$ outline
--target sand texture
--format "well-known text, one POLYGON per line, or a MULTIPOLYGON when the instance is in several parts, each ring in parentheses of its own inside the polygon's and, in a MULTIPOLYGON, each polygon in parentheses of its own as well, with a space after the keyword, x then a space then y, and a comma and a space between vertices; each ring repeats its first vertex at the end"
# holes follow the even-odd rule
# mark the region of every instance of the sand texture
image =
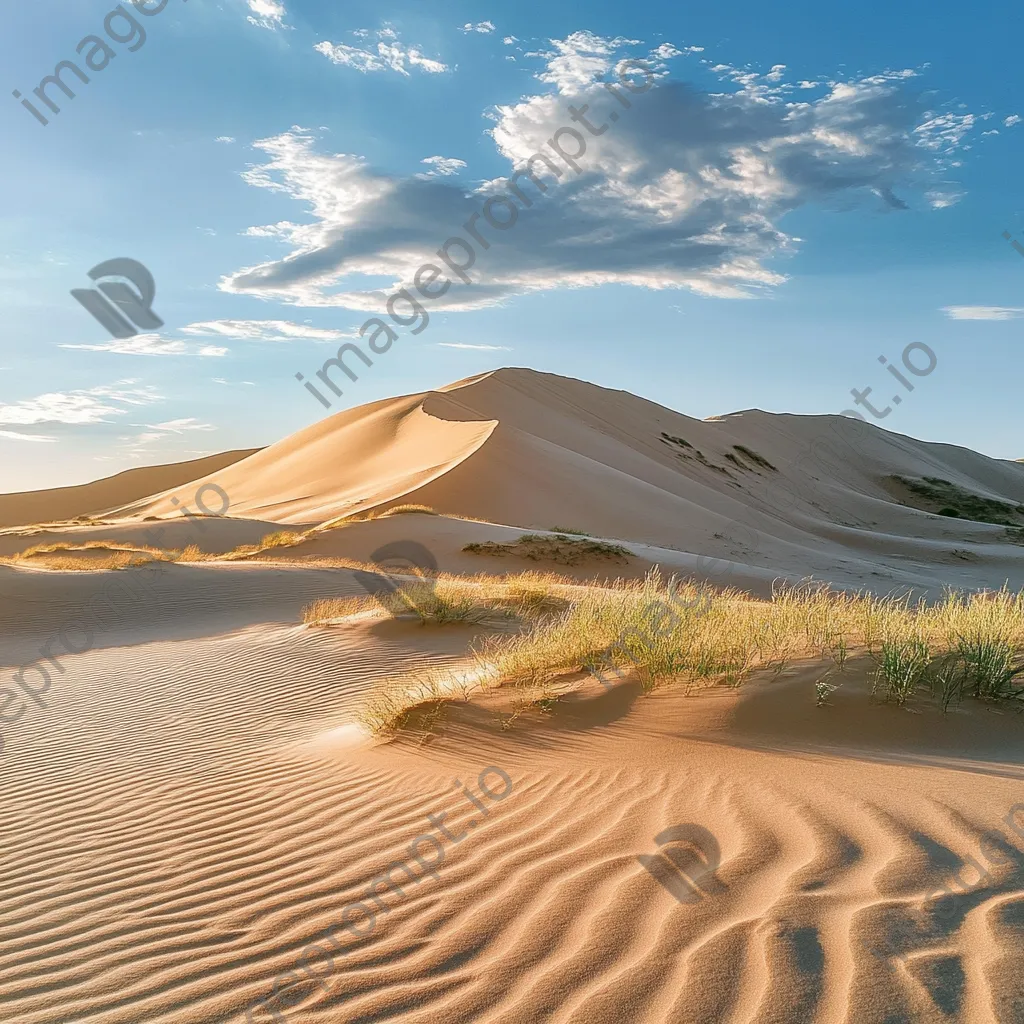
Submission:
POLYGON ((17 699, 0 726, 0 1020, 14 1024, 470 1024, 867 1024, 1024 1023, 1024 718, 1014 707, 972 701, 945 715, 930 702, 901 707, 872 700, 867 669, 857 661, 827 708, 814 705, 815 666, 796 659, 779 673, 756 673, 741 687, 642 690, 630 677, 611 688, 577 680, 552 712, 531 709, 503 728, 510 696, 501 689, 451 704, 439 728, 370 739, 357 712, 389 679, 462 668, 481 637, 511 626, 484 622, 439 626, 367 612, 330 626, 304 624, 302 609, 316 598, 364 595, 354 568, 385 545, 412 540, 430 550, 441 571, 499 576, 537 569, 580 581, 642 577, 652 566, 767 595, 775 578, 813 575, 842 587, 921 592, 1024 585, 1024 546, 1005 539, 1009 526, 934 515, 891 478, 937 479, 1011 508, 1024 501, 1024 466, 841 419, 746 412, 700 422, 619 391, 514 368, 337 414, 270 447, 182 478, 182 465, 148 471, 146 494, 89 484, 97 521, 70 526, 66 491, 30 523, 11 510, 43 508, 32 495, 0 499, 0 675, 17 699), (64 571, 11 558, 33 544, 99 541, 141 545, 156 525, 167 549, 196 544, 207 557, 112 570, 64 571), (570 565, 464 551, 466 544, 505 543, 560 527, 623 544, 629 553, 570 565), (230 512, 196 531, 172 506, 209 480, 230 495, 230 512), (242 560, 218 557, 280 529, 312 530, 303 543, 242 560), (402 514, 317 531, 323 523, 411 502, 443 514, 402 514), (30 681, 34 699, 11 687, 14 676, 30 681))

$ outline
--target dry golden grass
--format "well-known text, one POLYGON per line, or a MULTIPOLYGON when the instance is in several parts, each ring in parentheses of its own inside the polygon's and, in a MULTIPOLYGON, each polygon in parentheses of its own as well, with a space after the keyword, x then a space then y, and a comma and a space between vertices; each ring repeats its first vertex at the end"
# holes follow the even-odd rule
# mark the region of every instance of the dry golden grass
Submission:
MULTIPOLYGON (((945 708, 967 698, 1020 701, 1024 696, 1024 594, 1003 591, 967 594, 950 593, 939 603, 912 602, 905 598, 839 593, 817 585, 778 586, 770 601, 754 600, 739 592, 667 581, 655 569, 641 582, 621 582, 603 588, 550 584, 526 590, 537 614, 519 633, 487 636, 472 653, 475 667, 457 686, 465 691, 503 685, 534 688, 549 705, 557 698, 550 686, 568 674, 615 668, 636 678, 646 692, 670 680, 687 685, 740 685, 755 670, 781 671, 793 659, 819 659, 824 669, 817 691, 819 705, 824 703, 851 655, 867 658, 877 696, 901 705, 926 688, 945 708)), ((393 680, 367 703, 361 719, 375 732, 399 728, 415 702, 444 700, 454 684, 444 672, 408 680, 393 680)))
POLYGON ((92 541, 79 544, 60 542, 32 546, 12 556, 0 559, 4 563, 14 565, 23 564, 63 571, 93 571, 119 569, 160 560, 173 560, 173 554, 149 546, 124 544, 106 541, 92 541))

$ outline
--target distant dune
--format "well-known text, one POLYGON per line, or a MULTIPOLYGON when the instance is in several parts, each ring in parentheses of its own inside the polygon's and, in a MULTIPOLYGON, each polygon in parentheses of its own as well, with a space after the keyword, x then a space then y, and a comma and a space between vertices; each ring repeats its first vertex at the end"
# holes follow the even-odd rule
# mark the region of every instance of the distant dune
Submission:
POLYGON ((45 522, 63 521, 80 516, 96 515, 154 493, 178 486, 210 473, 215 473, 232 464, 256 453, 260 449, 248 449, 221 453, 185 462, 131 469, 87 484, 45 490, 0 494, 0 529, 45 522))

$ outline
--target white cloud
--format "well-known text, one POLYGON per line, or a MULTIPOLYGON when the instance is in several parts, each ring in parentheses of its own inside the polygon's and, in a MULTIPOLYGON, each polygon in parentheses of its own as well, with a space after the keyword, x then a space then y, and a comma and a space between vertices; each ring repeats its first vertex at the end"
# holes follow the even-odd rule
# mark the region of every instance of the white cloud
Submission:
POLYGON ((225 320, 220 320, 194 323, 182 328, 182 333, 201 336, 217 336, 235 339, 275 342, 286 342, 298 340, 335 341, 359 336, 355 331, 344 331, 329 329, 320 329, 290 321, 276 320, 225 320))
POLYGON ((430 166, 431 170, 422 176, 426 178, 450 176, 456 175, 458 171, 467 167, 466 162, 456 158, 450 158, 439 156, 432 156, 422 160, 421 163, 430 166))
POLYGON ((1015 114, 1009 116, 1005 118, 1003 122, 1004 126, 1009 127, 1013 126, 1021 121, 1021 116, 1015 114))
POLYGON ((151 356, 181 356, 194 354, 203 357, 220 357, 227 354, 227 349, 214 346, 204 346, 197 349, 192 348, 187 341, 167 339, 157 334, 141 334, 125 339, 114 339, 108 342, 93 344, 62 344, 58 346, 66 349, 113 353, 117 354, 151 356))
POLYGON ((484 21, 476 24, 467 23, 459 30, 465 33, 469 33, 473 32, 485 34, 493 33, 496 30, 494 24, 490 21, 484 21))
POLYGON ((528 55, 544 57, 547 61, 547 69, 536 76, 542 82, 554 84, 562 94, 569 95, 586 88, 611 70, 613 63, 612 58, 616 49, 614 42, 598 36, 588 31, 577 31, 563 40, 550 40, 556 50, 528 55))
POLYGON ((217 429, 214 425, 201 422, 193 417, 167 421, 153 425, 146 425, 152 430, 180 434, 190 431, 211 431, 217 429))
POLYGON ((513 45, 514 43, 519 41, 518 38, 513 35, 510 35, 503 38, 503 43, 506 45, 513 45))
POLYGON ((252 24, 262 28, 272 30, 285 27, 284 20, 287 14, 284 4, 279 0, 248 0, 248 6, 255 16, 249 15, 246 19, 252 24))
MULTIPOLYGON (((534 162, 547 193, 521 175, 518 186, 532 203, 512 202, 518 219, 512 230, 498 231, 479 216, 485 200, 509 191, 504 180, 485 182, 471 193, 456 179, 382 175, 357 156, 320 150, 313 133, 299 128, 255 143, 266 161, 243 174, 249 184, 291 196, 305 213, 306 223, 283 222, 250 228, 250 234, 278 239, 290 247, 287 256, 236 271, 221 282, 222 290, 308 306, 381 312, 394 287, 410 285, 418 266, 438 262, 437 249, 453 236, 471 237, 462 226, 472 215, 491 245, 476 244, 471 288, 454 276, 445 296, 426 304, 430 310, 481 308, 530 292, 618 283, 653 289, 686 288, 703 295, 748 299, 786 281, 775 264, 801 243, 783 230, 784 217, 803 206, 825 206, 833 217, 864 204, 898 212, 911 202, 954 203, 958 193, 945 158, 955 139, 934 140, 949 131, 962 140, 971 127, 965 114, 954 125, 924 111, 901 71, 831 84, 813 99, 762 74, 719 66, 733 87, 708 91, 667 80, 620 108, 596 76, 619 65, 632 44, 579 32, 544 55, 541 76, 551 88, 494 109, 491 136, 508 174, 542 152, 552 163, 534 162), (558 130, 570 126, 567 106, 581 110, 600 135, 577 125, 587 151, 578 156, 579 175, 548 144, 558 130), (395 285, 357 292, 363 276, 384 277, 395 285)), ((494 219, 507 221, 510 209, 503 199, 494 219)), ((565 153, 576 155, 576 139, 563 138, 565 153)))
POLYGON ((126 386, 136 384, 136 380, 122 380, 113 385, 62 392, 48 393, 10 404, 0 404, 0 424, 31 425, 46 423, 57 423, 83 425, 110 422, 110 416, 124 415, 128 410, 122 406, 142 406, 161 400, 161 396, 151 387, 136 388, 126 386))
MULTIPOLYGON (((419 68, 427 73, 438 74, 446 72, 450 69, 443 63, 426 58, 418 48, 403 46, 393 28, 386 27, 375 33, 378 40, 376 50, 326 41, 316 44, 314 49, 336 64, 353 68, 363 73, 392 70, 407 77, 410 73, 408 68, 419 68)), ((358 30, 352 34, 365 39, 371 34, 368 30, 358 30)))
POLYGON ((512 349, 504 346, 499 346, 483 344, 453 343, 438 343, 438 347, 446 347, 456 349, 492 351, 512 351, 512 349))
POLYGON ((232 144, 237 140, 233 137, 227 136, 220 136, 215 139, 216 142, 226 144, 232 144))
POLYGON ((1018 318, 1024 314, 1024 308, 988 306, 947 306, 942 309, 950 319, 959 320, 974 320, 1003 321, 1018 318))
POLYGON ((30 442, 56 442, 58 438, 50 436, 25 434, 13 431, 4 430, 0 430, 0 437, 15 440, 30 442))

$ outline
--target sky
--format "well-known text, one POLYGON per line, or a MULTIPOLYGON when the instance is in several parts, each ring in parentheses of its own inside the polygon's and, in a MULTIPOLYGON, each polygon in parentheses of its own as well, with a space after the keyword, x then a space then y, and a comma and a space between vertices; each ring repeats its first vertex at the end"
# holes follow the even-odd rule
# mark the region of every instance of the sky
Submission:
POLYGON ((526 366, 632 392, 699 419, 749 408, 802 413, 855 412, 892 431, 973 448, 995 458, 1023 458, 1021 396, 1024 379, 1024 93, 1015 48, 1024 19, 1016 5, 929 3, 791 4, 564 3, 536 5, 316 0, 136 0, 37 0, 7 7, 0 52, 9 98, 0 107, 5 154, 0 169, 0 493, 79 483, 131 468, 268 444, 348 407, 440 386, 502 366, 526 366), (136 275, 91 270, 115 258, 143 265, 155 284, 152 303, 127 304, 120 338, 71 292, 113 309, 98 289, 144 291, 136 275), (328 366, 343 345, 353 379, 328 366), (40 85, 65 60, 60 82, 40 85))

